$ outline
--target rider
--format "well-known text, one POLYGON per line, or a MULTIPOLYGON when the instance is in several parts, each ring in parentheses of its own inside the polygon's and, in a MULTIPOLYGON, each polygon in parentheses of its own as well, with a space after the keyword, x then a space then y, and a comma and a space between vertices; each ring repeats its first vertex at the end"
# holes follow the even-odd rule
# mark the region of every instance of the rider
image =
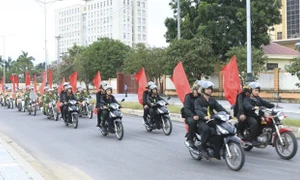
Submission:
POLYGON ((199 118, 198 114, 197 116, 195 111, 194 104, 195 100, 200 96, 201 96, 201 87, 204 81, 202 80, 197 80, 193 85, 192 89, 192 93, 190 93, 185 96, 184 105, 184 113, 186 120, 187 125, 188 123, 188 132, 187 141, 185 142, 188 147, 194 147, 194 142, 195 132, 197 127, 197 123, 199 119, 199 118))
POLYGON ((151 89, 150 91, 150 86, 153 85, 155 85, 155 83, 151 81, 150 80, 147 84, 146 89, 143 94, 143 100, 144 114, 143 116, 144 124, 147 123, 147 119, 146 118, 149 113, 149 105, 148 107, 147 102, 148 94, 149 96, 151 89))
POLYGON ((70 85, 68 84, 70 83, 66 82, 63 84, 63 88, 59 95, 60 103, 61 114, 61 118, 65 119, 64 118, 64 113, 63 109, 65 105, 63 104, 64 98, 66 95, 66 87, 70 85))
MULTIPOLYGON (((149 107, 150 121, 150 122, 154 120, 155 120, 155 109, 156 111, 155 105, 157 101, 162 100, 163 100, 158 94, 157 90, 157 86, 154 84, 150 86, 150 92, 147 99, 147 106, 149 107)), ((156 123, 156 125, 158 129, 160 128, 160 124, 158 123, 156 123)))
MULTIPOLYGON (((203 156, 203 157, 208 158, 208 154, 206 150, 206 144, 210 136, 214 135, 214 132, 211 131, 210 128, 206 122, 206 121, 211 119, 211 117, 215 114, 214 111, 221 112, 219 111, 224 111, 228 113, 223 106, 219 104, 215 98, 211 97, 213 90, 213 88, 214 84, 210 81, 205 81, 202 85, 202 90, 201 88, 202 95, 195 100, 195 105, 194 103, 196 115, 198 115, 199 116, 198 127, 201 133, 201 152, 203 156)), ((215 153, 215 157, 219 159, 219 154, 216 150, 215 153)))
POLYGON ((32 86, 30 86, 30 90, 29 97, 32 102, 36 102, 38 98, 38 96, 34 90, 34 87, 32 86))
MULTIPOLYGON (((90 97, 91 96, 87 93, 86 88, 82 88, 78 89, 78 92, 76 93, 76 97, 81 104, 85 99, 90 97)), ((82 112, 82 105, 79 107, 79 111, 82 112)))
POLYGON ((42 96, 43 109, 43 113, 45 116, 47 111, 48 113, 48 109, 46 112, 46 107, 49 102, 47 102, 48 96, 48 92, 49 88, 47 86, 45 87, 44 88, 44 94, 42 96))
POLYGON ((24 107, 25 105, 24 109, 27 109, 28 105, 28 101, 30 100, 29 96, 30 92, 30 87, 31 89, 30 85, 27 85, 26 88, 24 95, 23 93, 24 99, 24 107))
POLYGON ((267 107, 268 108, 273 108, 275 105, 267 101, 260 98, 259 95, 261 87, 259 83, 257 82, 252 82, 249 84, 250 90, 250 95, 246 97, 243 101, 243 104, 246 111, 246 120, 250 127, 251 135, 252 140, 251 141, 252 145, 256 146, 260 144, 257 141, 257 137, 259 134, 259 127, 258 123, 259 119, 263 114, 264 113, 260 111, 260 107, 263 106, 267 107), (258 112, 258 113, 255 112, 259 111, 258 112))
MULTIPOLYGON (((65 91, 65 93, 63 95, 61 103, 62 101, 64 105, 62 109, 63 114, 63 118, 66 123, 67 121, 67 117, 67 115, 66 117, 67 113, 69 118, 71 116, 68 114, 68 108, 67 104, 69 101, 70 100, 76 100, 76 98, 72 91, 72 86, 68 85, 64 87, 65 91)), ((70 121, 72 120, 68 119, 70 121)))
POLYGON ((240 134, 244 131, 245 127, 245 119, 246 121, 245 109, 243 105, 243 101, 245 97, 247 97, 250 93, 250 89, 248 85, 246 85, 243 87, 243 91, 239 94, 237 95, 236 100, 236 104, 234 108, 234 116, 237 117, 238 121, 238 128, 237 126, 238 131, 240 134))
MULTIPOLYGON (((109 132, 114 133, 113 124, 112 119, 109 118, 109 113, 108 106, 112 103, 118 103, 115 98, 112 94, 112 87, 110 86, 106 86, 105 89, 105 95, 104 95, 101 97, 100 106, 103 110, 102 112, 103 118, 103 125, 104 125, 105 122, 104 121, 107 120, 108 122, 108 124, 109 132)), ((105 128, 104 127, 104 126, 101 127, 105 128)))
POLYGON ((99 92, 96 93, 96 100, 97 116, 97 123, 96 127, 98 127, 102 126, 101 123, 101 117, 102 109, 100 107, 101 98, 104 94, 105 96, 105 92, 104 88, 109 84, 105 81, 102 81, 100 84, 100 88, 99 92))
POLYGON ((44 110, 45 112, 45 116, 48 111, 49 107, 48 105, 51 101, 56 100, 56 98, 54 94, 53 93, 54 90, 52 89, 48 89, 47 91, 47 95, 44 100, 44 97, 43 100, 43 106, 44 104, 46 105, 42 108, 46 110, 44 110))

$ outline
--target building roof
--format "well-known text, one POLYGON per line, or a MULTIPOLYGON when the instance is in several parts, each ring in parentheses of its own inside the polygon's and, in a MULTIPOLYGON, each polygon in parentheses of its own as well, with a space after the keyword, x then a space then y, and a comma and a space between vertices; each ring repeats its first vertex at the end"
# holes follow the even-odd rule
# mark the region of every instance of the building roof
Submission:
POLYGON ((270 44, 262 47, 264 51, 264 54, 275 55, 285 55, 296 56, 298 55, 298 51, 276 43, 272 42, 270 44))

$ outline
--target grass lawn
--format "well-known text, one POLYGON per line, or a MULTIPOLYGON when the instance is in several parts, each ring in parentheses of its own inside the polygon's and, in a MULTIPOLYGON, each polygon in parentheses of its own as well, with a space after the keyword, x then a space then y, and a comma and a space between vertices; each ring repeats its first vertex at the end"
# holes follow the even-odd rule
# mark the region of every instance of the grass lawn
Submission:
MULTIPOLYGON (((122 103, 121 103, 124 108, 133 109, 138 109, 142 110, 143 109, 142 106, 143 105, 141 105, 137 102, 124 102, 122 103)), ((179 106, 171 105, 169 105, 167 106, 170 112, 173 113, 180 113, 180 111, 181 107, 179 106)))
POLYGON ((286 119, 282 121, 283 125, 289 126, 300 127, 300 120, 298 119, 286 119))

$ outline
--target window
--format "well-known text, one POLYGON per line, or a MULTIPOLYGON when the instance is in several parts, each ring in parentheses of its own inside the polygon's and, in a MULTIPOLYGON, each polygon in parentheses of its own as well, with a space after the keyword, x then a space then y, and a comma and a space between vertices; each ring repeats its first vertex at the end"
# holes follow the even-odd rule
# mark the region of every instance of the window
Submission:
POLYGON ((102 9, 102 2, 100 2, 100 6, 102 9))
POLYGON ((97 3, 97 9, 99 9, 99 3, 97 3))
POLYGON ((104 8, 105 6, 105 0, 104 2, 104 8))
POLYGON ((292 38, 296 38, 300 37, 300 30, 299 26, 300 22, 299 15, 299 0, 290 0, 286 2, 287 7, 286 9, 287 15, 286 20, 287 18, 287 37, 288 39, 292 38))
POLYGON ((130 5, 130 1, 128 0, 127 1, 127 5, 130 5))
POLYGON ((146 15, 146 13, 144 9, 142 14, 144 18, 146 15))
POLYGON ((146 35, 143 35, 143 41, 146 41, 146 35))
POLYGON ((126 0, 123 0, 123 5, 127 4, 126 3, 126 0))
POLYGON ((93 5, 91 5, 91 10, 93 10, 93 5))
POLYGON ((138 39, 140 42, 141 38, 141 34, 138 34, 138 39))
POLYGON ((146 32, 146 28, 147 27, 143 26, 143 32, 146 32))
POLYGON ((267 70, 275 70, 273 69, 278 68, 278 63, 267 63, 267 70))
POLYGON ((124 39, 126 39, 126 33, 124 33, 123 37, 124 35, 124 39))
POLYGON ((140 7, 140 3, 141 2, 137 1, 137 6, 140 7))
POLYGON ((138 26, 138 32, 141 32, 141 26, 138 26))
POLYGON ((146 20, 147 19, 143 18, 143 24, 146 24, 146 20))
POLYGON ((145 2, 142 2, 142 7, 145 8, 145 2))
POLYGON ((141 24, 141 18, 138 18, 138 24, 141 24))
POLYGON ((112 5, 112 0, 110 0, 110 4, 112 5))
POLYGON ((109 0, 107 0, 107 6, 109 6, 109 0))
POLYGON ((138 12, 138 16, 141 16, 141 10, 139 8, 138 12))

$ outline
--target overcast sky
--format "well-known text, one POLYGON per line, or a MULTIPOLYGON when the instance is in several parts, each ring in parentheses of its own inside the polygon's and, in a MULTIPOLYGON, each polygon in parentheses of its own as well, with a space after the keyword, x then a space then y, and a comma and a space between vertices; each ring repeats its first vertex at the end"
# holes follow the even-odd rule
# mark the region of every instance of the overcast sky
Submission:
MULTIPOLYGON (((34 0, 0 0, 0 35, 6 35, 5 52, 6 60, 9 55, 15 60, 20 54, 22 50, 28 52, 30 56, 35 57, 37 63, 43 62, 45 58, 44 57, 44 15, 42 7, 34 0)), ((149 19, 148 23, 148 38, 150 46, 156 46, 158 47, 167 46, 164 36, 166 29, 164 25, 164 21, 166 17, 172 17, 172 11, 168 4, 171 0, 148 0, 148 15, 149 19)), ((56 49, 55 45, 56 41, 55 38, 55 10, 64 7, 80 3, 82 1, 76 0, 63 0, 65 1, 55 3, 49 7, 47 15, 47 32, 49 60, 50 62, 56 60, 56 49)), ((0 55, 3 55, 3 40, 0 36, 0 55)), ((52 0, 47 0, 45 1, 49 2, 52 0)))

